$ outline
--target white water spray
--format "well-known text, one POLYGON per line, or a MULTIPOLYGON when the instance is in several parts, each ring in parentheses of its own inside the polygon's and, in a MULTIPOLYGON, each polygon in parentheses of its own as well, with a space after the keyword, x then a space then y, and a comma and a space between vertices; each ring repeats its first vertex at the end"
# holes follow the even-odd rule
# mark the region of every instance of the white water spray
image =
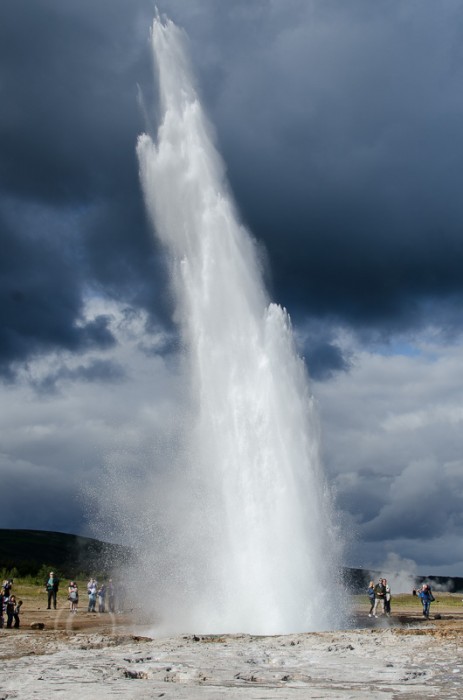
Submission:
POLYGON ((339 623, 336 610, 335 549, 330 506, 319 464, 318 431, 304 363, 296 354, 289 317, 278 305, 268 303, 254 242, 239 221, 225 177, 223 163, 212 142, 211 132, 192 82, 182 32, 172 23, 155 20, 152 32, 153 51, 158 69, 162 116, 156 143, 147 135, 140 136, 137 149, 146 204, 157 233, 172 259, 172 282, 176 303, 176 318, 183 338, 188 385, 184 391, 189 413, 183 448, 188 466, 176 484, 179 506, 180 536, 165 536, 152 568, 160 574, 154 587, 166 629, 176 628, 181 631, 275 633, 322 629, 339 623))

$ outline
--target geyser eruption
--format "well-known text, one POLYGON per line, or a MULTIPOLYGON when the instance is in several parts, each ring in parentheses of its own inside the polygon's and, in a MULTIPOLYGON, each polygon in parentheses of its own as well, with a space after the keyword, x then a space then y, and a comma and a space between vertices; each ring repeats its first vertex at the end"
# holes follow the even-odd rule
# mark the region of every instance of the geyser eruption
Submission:
POLYGON ((146 133, 139 138, 137 149, 146 204, 156 232, 172 260, 172 284, 176 306, 176 317, 183 340, 186 384, 185 397, 188 419, 182 418, 184 473, 174 482, 178 501, 179 534, 166 532, 147 568, 155 574, 154 591, 165 628, 171 631, 278 633, 322 629, 339 623, 336 606, 339 593, 331 510, 319 463, 318 430, 304 364, 296 353, 289 318, 284 310, 267 300, 254 242, 240 222, 226 181, 223 163, 213 144, 210 129, 192 82, 182 33, 170 20, 163 24, 159 18, 153 23, 152 42, 158 72, 162 117, 155 143, 146 133))

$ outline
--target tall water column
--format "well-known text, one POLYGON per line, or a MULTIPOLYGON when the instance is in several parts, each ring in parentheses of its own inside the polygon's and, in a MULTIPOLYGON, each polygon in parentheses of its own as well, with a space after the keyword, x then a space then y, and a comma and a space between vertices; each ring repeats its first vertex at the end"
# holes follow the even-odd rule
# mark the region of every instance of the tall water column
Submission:
POLYGON ((155 19, 152 29, 152 44, 157 71, 162 116, 155 141, 147 134, 140 135, 137 147, 143 191, 155 232, 165 247, 171 266, 171 282, 175 303, 175 319, 182 337, 187 417, 181 420, 184 477, 176 477, 181 535, 166 540, 153 568, 160 569, 165 591, 152 593, 164 597, 162 618, 169 629, 169 606, 179 629, 207 632, 246 632, 268 634, 321 629, 337 624, 336 539, 333 532, 331 507, 320 464, 318 430, 305 365, 296 352, 290 320, 284 309, 270 302, 264 286, 255 242, 241 223, 230 192, 222 160, 214 145, 212 133, 195 89, 182 32, 172 22, 155 19))

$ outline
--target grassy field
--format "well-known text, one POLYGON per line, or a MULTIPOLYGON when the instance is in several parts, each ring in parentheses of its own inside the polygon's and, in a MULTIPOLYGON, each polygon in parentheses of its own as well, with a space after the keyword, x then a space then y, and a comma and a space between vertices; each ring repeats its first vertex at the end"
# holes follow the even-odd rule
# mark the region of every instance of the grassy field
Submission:
MULTIPOLYGON (((57 598, 57 610, 47 610, 47 594, 43 584, 39 585, 27 579, 19 579, 14 580, 13 591, 17 600, 23 600, 20 617, 22 629, 28 629, 33 624, 41 623, 48 632, 64 631, 70 633, 101 630, 119 634, 135 629, 139 625, 149 625, 143 603, 143 591, 135 598, 118 599, 116 591, 116 614, 108 613, 88 613, 87 580, 81 579, 77 581, 80 592, 77 615, 72 615, 69 611, 70 604, 67 598, 68 579, 62 579, 57 598)), ((423 624, 422 606, 419 598, 410 594, 394 595, 391 602, 391 618, 368 619, 369 601, 366 595, 351 595, 351 609, 353 626, 358 628, 384 626, 384 621, 396 628, 405 629, 423 624)), ((463 625, 463 604, 461 594, 443 593, 436 595, 436 600, 431 606, 431 618, 433 623, 437 619, 440 626, 448 626, 463 625)), ((107 580, 101 579, 100 583, 107 580)))
MULTIPOLYGON (((14 581, 13 591, 17 599, 21 599, 31 610, 46 607, 47 595, 43 584, 38 584, 29 578, 19 578, 14 581)), ((442 593, 434 593, 436 599, 432 606, 432 611, 436 613, 442 611, 454 611, 463 612, 463 598, 462 594, 442 593)), ((410 594, 399 594, 392 597, 391 606, 393 611, 397 612, 415 610, 421 612, 421 602, 419 598, 410 594)), ((352 595, 352 605, 355 610, 360 612, 369 610, 369 600, 367 595, 352 595)), ((67 605, 67 590, 69 583, 69 579, 61 579, 58 597, 59 605, 67 605)), ((79 589, 81 605, 86 604, 87 598, 87 579, 76 580, 79 589)), ((103 578, 100 582, 106 582, 103 578)))
MULTIPOLYGON (((15 594, 16 598, 20 598, 24 600, 38 600, 42 597, 46 599, 47 597, 44 584, 37 584, 33 582, 28 578, 24 579, 19 578, 14 580, 12 592, 15 594)), ((58 596, 61 598, 67 598, 67 591, 70 580, 66 579, 60 581, 58 596)), ((74 579, 78 586, 81 597, 85 593, 87 593, 87 580, 80 580, 74 579)))
MULTIPOLYGON (((458 593, 433 592, 436 601, 431 604, 433 613, 437 613, 441 610, 459 610, 463 611, 463 595, 458 593)), ((421 599, 411 594, 399 594, 397 595, 392 595, 391 604, 391 608, 399 612, 402 610, 409 610, 415 608, 421 610, 421 599)), ((369 609, 370 603, 367 595, 357 595, 353 597, 355 610, 369 609)))

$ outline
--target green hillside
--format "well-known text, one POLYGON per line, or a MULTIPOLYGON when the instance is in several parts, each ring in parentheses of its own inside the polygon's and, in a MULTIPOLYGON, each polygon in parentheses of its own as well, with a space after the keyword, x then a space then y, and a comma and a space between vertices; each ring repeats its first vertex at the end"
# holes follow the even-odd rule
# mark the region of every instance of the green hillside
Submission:
POLYGON ((57 532, 30 530, 6 529, 0 529, 0 570, 10 571, 16 569, 18 576, 36 575, 44 567, 53 567, 59 571, 61 575, 72 577, 80 573, 88 575, 95 573, 108 573, 117 563, 128 561, 130 557, 130 548, 100 541, 95 539, 57 532))
MULTIPOLYGON (((76 535, 57 532, 11 529, 0 529, 0 576, 16 569, 15 576, 42 576, 46 575, 46 570, 54 569, 62 576, 72 578, 81 574, 86 576, 91 575, 106 576, 121 563, 130 563, 133 554, 130 548, 76 535)), ((340 579, 352 593, 364 593, 372 576, 375 580, 381 572, 350 568, 343 568, 340 573, 340 579)), ((426 581, 438 588, 452 593, 463 592, 463 578, 434 576, 415 576, 416 587, 426 581)))

